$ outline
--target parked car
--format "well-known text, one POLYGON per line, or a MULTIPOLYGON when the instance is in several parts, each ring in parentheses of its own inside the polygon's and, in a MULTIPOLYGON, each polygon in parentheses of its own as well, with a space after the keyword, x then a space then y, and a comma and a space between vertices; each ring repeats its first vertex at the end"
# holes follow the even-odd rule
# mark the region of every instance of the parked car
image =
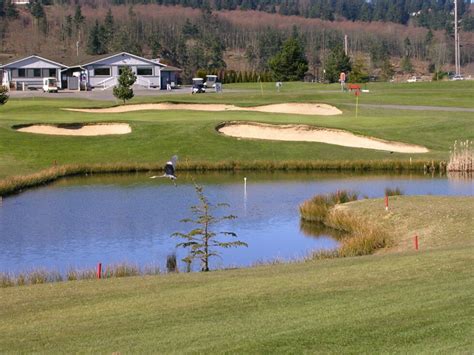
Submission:
POLYGON ((464 77, 461 75, 454 75, 451 79, 451 80, 456 81, 460 80, 464 80, 464 77))
POLYGON ((417 76, 413 76, 411 77, 406 81, 410 83, 416 82, 418 82, 422 81, 421 77, 417 76))

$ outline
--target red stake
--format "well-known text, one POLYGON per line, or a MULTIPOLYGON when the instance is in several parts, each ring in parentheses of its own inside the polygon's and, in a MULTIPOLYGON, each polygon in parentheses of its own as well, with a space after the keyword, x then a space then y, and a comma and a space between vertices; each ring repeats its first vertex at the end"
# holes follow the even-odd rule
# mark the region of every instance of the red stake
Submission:
POLYGON ((418 250, 419 248, 418 240, 418 236, 416 234, 414 237, 415 250, 418 250))
POLYGON ((385 198, 385 208, 387 212, 388 210, 388 195, 386 195, 385 198))
POLYGON ((100 263, 98 263, 97 268, 97 278, 100 279, 101 279, 102 271, 102 264, 100 263))

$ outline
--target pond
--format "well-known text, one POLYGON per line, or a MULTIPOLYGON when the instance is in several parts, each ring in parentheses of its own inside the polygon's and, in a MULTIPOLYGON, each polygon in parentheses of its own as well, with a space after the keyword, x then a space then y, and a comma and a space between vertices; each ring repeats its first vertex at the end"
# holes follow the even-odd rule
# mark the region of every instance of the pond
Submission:
POLYGON ((177 187, 165 179, 150 180, 148 174, 118 175, 104 175, 63 179, 45 187, 30 190, 4 199, 0 206, 0 272, 16 273, 39 268, 63 273, 70 268, 81 269, 94 268, 99 261, 107 265, 125 262, 143 267, 155 265, 163 269, 168 255, 176 251, 179 259, 185 256, 185 250, 174 247, 180 240, 169 237, 173 232, 189 232, 194 226, 179 221, 191 217, 190 206, 198 204, 193 181, 203 186, 205 194, 212 203, 228 203, 230 207, 219 209, 218 215, 233 214, 239 218, 219 225, 216 231, 231 231, 238 234, 238 239, 248 243, 248 248, 222 249, 222 258, 211 259, 210 268, 239 267, 277 260, 294 260, 302 258, 317 250, 329 250, 337 248, 338 243, 327 231, 315 230, 300 225, 298 205, 315 194, 333 192, 339 189, 350 189, 370 198, 383 196, 385 188, 400 188, 405 194, 462 195, 473 195, 473 180, 417 175, 374 175, 319 173, 241 173, 198 174, 180 174, 177 187))

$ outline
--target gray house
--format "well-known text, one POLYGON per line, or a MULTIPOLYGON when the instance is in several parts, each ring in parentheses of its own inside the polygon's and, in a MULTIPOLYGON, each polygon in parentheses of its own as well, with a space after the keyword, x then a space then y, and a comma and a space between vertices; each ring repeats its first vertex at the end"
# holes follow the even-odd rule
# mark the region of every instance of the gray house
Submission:
POLYGON ((3 71, 2 84, 8 87, 13 87, 18 89, 27 88, 41 88, 43 84, 43 78, 52 77, 58 81, 58 85, 60 85, 61 77, 61 70, 68 68, 64 65, 36 55, 31 55, 31 56, 19 59, 6 64, 0 67, 3 71))
POLYGON ((121 52, 80 66, 85 69, 87 80, 89 87, 94 88, 108 89, 118 84, 117 79, 121 73, 121 69, 125 67, 130 67, 137 77, 136 86, 141 86, 147 88, 161 88, 161 69, 167 66, 154 60, 150 60, 142 57, 125 52, 121 52))

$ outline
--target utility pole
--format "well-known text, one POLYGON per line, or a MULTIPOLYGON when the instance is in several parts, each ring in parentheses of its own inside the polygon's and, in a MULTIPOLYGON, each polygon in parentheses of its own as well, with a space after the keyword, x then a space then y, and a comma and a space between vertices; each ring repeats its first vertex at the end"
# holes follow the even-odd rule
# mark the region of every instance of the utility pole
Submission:
POLYGON ((460 46, 459 42, 458 23, 458 15, 457 4, 457 0, 454 0, 454 14, 455 20, 454 18, 455 36, 455 73, 456 75, 460 75, 460 46))
POLYGON ((345 55, 348 56, 348 35, 346 35, 348 34, 344 35, 344 45, 345 55))

